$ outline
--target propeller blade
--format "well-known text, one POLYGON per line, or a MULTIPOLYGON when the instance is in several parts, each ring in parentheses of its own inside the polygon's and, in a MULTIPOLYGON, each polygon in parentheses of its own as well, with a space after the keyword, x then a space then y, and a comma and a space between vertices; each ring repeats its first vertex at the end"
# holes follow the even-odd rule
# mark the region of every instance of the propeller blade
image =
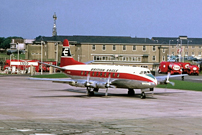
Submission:
POLYGON ((110 85, 110 72, 106 83, 106 91, 105 96, 108 96, 108 89, 110 85))
POLYGON ((86 85, 87 87, 90 86, 90 71, 87 76, 86 85))
POLYGON ((106 88, 106 91, 105 96, 108 96, 108 88, 106 88))
POLYGON ((166 79, 166 83, 169 83, 170 73, 169 71, 166 79))
POLYGON ((176 84, 173 82, 168 82, 173 86, 176 84))

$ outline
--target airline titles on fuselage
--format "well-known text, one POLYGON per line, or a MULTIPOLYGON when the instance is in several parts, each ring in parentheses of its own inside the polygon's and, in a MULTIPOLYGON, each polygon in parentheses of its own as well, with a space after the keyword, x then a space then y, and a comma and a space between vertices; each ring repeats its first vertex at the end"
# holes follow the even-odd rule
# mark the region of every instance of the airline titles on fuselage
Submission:
POLYGON ((91 71, 106 72, 118 72, 118 69, 110 69, 96 68, 91 68, 91 71))

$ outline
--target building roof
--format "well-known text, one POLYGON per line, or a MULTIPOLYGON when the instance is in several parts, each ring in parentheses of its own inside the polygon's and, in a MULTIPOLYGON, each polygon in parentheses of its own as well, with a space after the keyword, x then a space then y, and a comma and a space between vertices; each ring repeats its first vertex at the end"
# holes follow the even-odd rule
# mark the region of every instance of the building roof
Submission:
POLYGON ((48 41, 59 41, 63 42, 64 39, 68 39, 70 42, 70 44, 80 44, 87 43, 94 44, 98 43, 105 44, 127 44, 150 44, 148 45, 155 44, 168 44, 170 43, 172 45, 180 44, 181 40, 182 41, 182 45, 202 45, 202 38, 188 38, 187 36, 171 37, 152 37, 152 39, 146 38, 129 37, 125 36, 88 36, 78 35, 74 35, 72 36, 51 36, 53 37, 40 36, 36 37, 35 41, 34 41, 35 43, 43 41, 47 42, 48 41))
POLYGON ((68 39, 71 42, 75 42, 79 44, 80 43, 119 43, 124 44, 122 43, 128 44, 126 43, 130 44, 134 43, 149 44, 155 44, 155 41, 152 40, 148 38, 138 38, 119 36, 80 36, 75 35, 71 36, 56 36, 50 37, 40 36, 36 38, 35 42, 46 41, 59 41, 63 42, 64 39, 68 39))
POLYGON ((177 38, 175 37, 152 37, 152 40, 159 44, 169 44, 170 41, 170 44, 176 44, 174 45, 179 44, 180 44, 181 41, 180 40, 181 37, 185 37, 186 38, 182 39, 182 45, 188 45, 186 44, 193 45, 197 45, 195 44, 199 45, 198 44, 202 45, 202 38, 189 38, 186 36, 181 36, 177 38))

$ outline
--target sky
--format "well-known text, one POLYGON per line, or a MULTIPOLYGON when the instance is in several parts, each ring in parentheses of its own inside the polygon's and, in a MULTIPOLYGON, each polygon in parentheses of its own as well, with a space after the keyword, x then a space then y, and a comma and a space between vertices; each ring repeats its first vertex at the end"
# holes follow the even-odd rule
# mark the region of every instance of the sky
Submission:
POLYGON ((33 39, 39 36, 52 36, 53 20, 53 14, 56 13, 57 17, 56 23, 57 27, 57 35, 69 36, 73 35, 108 36, 125 36, 146 38, 159 37, 172 37, 187 36, 191 38, 202 38, 202 0, 1 0, 0 9, 0 37, 18 36, 27 39, 33 39))

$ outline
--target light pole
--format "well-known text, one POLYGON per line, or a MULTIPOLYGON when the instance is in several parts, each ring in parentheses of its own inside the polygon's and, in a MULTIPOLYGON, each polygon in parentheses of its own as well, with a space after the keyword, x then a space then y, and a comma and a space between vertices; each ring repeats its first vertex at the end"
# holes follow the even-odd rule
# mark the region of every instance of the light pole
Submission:
POLYGON ((11 66, 11 56, 15 56, 12 54, 10 54, 10 68, 11 66))
POLYGON ((19 61, 19 45, 17 41, 17 43, 18 55, 18 63, 19 61))
MULTIPOLYGON (((57 42, 55 43, 56 49, 56 65, 57 67, 58 59, 58 47, 59 43, 57 42)), ((55 72, 57 71, 55 70, 54 70, 55 72)))
POLYGON ((170 42, 174 40, 169 40, 169 59, 170 57, 170 42))
POLYGON ((46 43, 43 41, 41 41, 41 76, 43 73, 42 63, 43 61, 43 46, 42 45, 46 43))

